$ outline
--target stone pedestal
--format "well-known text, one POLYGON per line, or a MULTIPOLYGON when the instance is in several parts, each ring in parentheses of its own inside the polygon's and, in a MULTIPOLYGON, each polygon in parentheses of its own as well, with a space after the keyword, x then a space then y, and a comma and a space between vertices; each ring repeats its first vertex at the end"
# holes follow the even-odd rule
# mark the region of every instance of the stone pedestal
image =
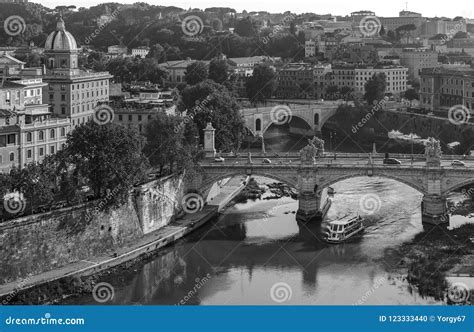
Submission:
POLYGON ((215 145, 215 130, 210 122, 208 122, 206 127, 204 130, 204 147, 205 157, 208 158, 214 158, 216 154, 215 145))
POLYGON ((439 195, 424 195, 421 207, 422 209, 422 222, 428 224, 434 225, 449 224, 449 216, 447 212, 446 203, 446 197, 439 195))

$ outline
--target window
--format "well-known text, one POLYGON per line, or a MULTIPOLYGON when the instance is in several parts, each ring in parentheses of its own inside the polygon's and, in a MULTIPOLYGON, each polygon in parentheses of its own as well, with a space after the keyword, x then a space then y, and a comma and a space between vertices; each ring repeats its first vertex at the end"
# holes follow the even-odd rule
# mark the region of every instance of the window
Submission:
POLYGON ((15 155, 12 151, 9 156, 10 162, 13 162, 15 159, 15 155))
POLYGON ((132 121, 132 115, 129 115, 128 117, 128 121, 132 121))
POLYGON ((30 159, 32 158, 32 151, 33 150, 29 149, 27 151, 27 158, 30 159))
POLYGON ((38 133, 38 137, 40 141, 44 140, 44 132, 43 131, 39 131, 38 133))
POLYGON ((41 148, 39 150, 39 156, 43 156, 44 154, 44 150, 45 149, 41 148))
POLYGON ((8 135, 7 136, 7 144, 15 144, 16 142, 16 135, 14 134, 10 134, 8 135))
POLYGON ((66 109, 63 105, 61 108, 61 114, 65 114, 66 113, 66 109))
POLYGON ((261 119, 256 119, 255 124, 256 131, 261 131, 261 119))
POLYGON ((31 142, 32 140, 32 133, 30 132, 28 132, 26 138, 27 142, 31 142))
POLYGON ((63 128, 61 128, 61 137, 64 137, 66 134, 66 130, 63 126, 63 128))
POLYGON ((54 154, 55 152, 55 147, 54 146, 50 146, 50 154, 54 154))
POLYGON ((50 138, 55 138, 55 129, 51 129, 50 132, 50 138))
POLYGON ((53 94, 49 94, 49 99, 52 100, 54 99, 54 95, 53 94))
POLYGON ((123 120, 123 116, 121 115, 119 115, 118 118, 119 121, 122 121, 123 120))
POLYGON ((63 94, 61 96, 61 101, 66 101, 66 96, 67 95, 63 94))
POLYGON ((142 116, 140 115, 138 115, 138 121, 142 121, 142 116))

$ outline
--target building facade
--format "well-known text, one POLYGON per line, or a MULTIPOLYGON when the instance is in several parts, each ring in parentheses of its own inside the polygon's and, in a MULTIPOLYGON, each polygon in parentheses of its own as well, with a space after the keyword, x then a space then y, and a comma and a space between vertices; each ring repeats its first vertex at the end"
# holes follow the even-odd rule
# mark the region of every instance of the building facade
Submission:
POLYGON ((141 58, 145 58, 148 54, 150 52, 150 48, 145 46, 140 46, 142 47, 132 48, 131 53, 133 58, 134 57, 138 56, 141 58))
POLYGON ((386 77, 386 89, 385 93, 388 94, 399 95, 407 90, 407 76, 408 68, 401 66, 368 66, 364 67, 355 68, 355 78, 354 91, 363 94, 365 93, 365 84, 373 75, 377 75, 383 73, 386 77))
POLYGON ((464 66, 459 67, 453 66, 444 66, 434 69, 423 69, 421 73, 420 86, 420 106, 430 110, 448 110, 453 106, 462 105, 468 108, 472 116, 474 107, 474 69, 464 66))
POLYGON ((421 70, 425 68, 434 68, 438 66, 438 53, 434 51, 427 49, 422 49, 406 48, 399 54, 400 58, 400 64, 408 68, 408 78, 411 80, 419 81, 421 70))
POLYGON ((0 172, 7 172, 13 167, 19 167, 32 162, 40 162, 47 156, 55 153, 64 147, 67 135, 71 127, 70 118, 62 119, 53 117, 46 104, 42 104, 41 90, 44 84, 40 78, 11 81, 4 81, 0 87, 0 172))
POLYGON ((108 101, 109 99, 109 81, 112 76, 107 72, 94 72, 84 71, 78 68, 78 50, 75 38, 65 29, 64 21, 60 18, 58 22, 56 31, 50 34, 46 40, 45 51, 47 66, 46 73, 42 79, 49 84, 43 88, 43 102, 50 105, 51 114, 61 118, 70 118, 72 127, 86 122, 91 119, 94 109, 98 103, 108 101))

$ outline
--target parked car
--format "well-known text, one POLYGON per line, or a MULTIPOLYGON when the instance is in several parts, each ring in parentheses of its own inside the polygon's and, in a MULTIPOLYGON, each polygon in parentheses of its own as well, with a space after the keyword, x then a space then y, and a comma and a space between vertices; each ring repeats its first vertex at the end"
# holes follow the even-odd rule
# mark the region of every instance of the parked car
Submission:
POLYGON ((226 160, 222 157, 217 157, 213 160, 216 162, 223 162, 226 160))
POLYGON ((383 164, 386 165, 401 165, 401 161, 397 159, 393 158, 386 158, 383 160, 383 164))
POLYGON ((451 164, 452 166, 457 167, 465 167, 466 165, 465 163, 459 160, 453 160, 451 164))
POLYGON ((152 180, 154 180, 156 178, 156 174, 154 173, 151 173, 147 174, 147 179, 152 180))
POLYGON ((267 164, 271 164, 271 160, 267 158, 266 158, 262 160, 262 163, 267 164))

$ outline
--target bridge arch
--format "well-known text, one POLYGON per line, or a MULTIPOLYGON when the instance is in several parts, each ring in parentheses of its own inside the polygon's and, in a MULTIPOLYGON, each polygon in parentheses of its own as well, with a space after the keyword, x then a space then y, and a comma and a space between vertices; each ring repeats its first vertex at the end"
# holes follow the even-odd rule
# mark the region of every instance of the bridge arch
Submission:
MULTIPOLYGON (((302 121, 308 126, 308 130, 314 130, 315 127, 317 127, 317 124, 312 125, 310 121, 304 117, 296 115, 292 115, 291 120, 289 123, 290 125, 293 120, 294 119, 298 119, 302 121)), ((274 121, 268 121, 268 123, 266 123, 262 131, 261 131, 263 135, 272 125, 277 125, 275 126, 281 125, 274 121)))
MULTIPOLYGON (((382 174, 375 174, 370 177, 378 177, 393 180, 406 185, 424 195, 427 193, 422 183, 418 183, 415 181, 410 181, 410 179, 407 179, 396 176, 389 175, 389 174, 384 173, 382 174)), ((318 182, 318 194, 324 189, 336 183, 353 178, 362 177, 368 177, 368 174, 348 174, 344 175, 332 177, 322 182, 318 182)))
POLYGON ((254 177, 258 176, 268 178, 279 182, 284 183, 293 188, 298 189, 297 179, 288 179, 287 177, 281 176, 277 174, 271 174, 264 172, 260 172, 253 170, 251 174, 246 174, 245 170, 240 171, 232 172, 211 176, 213 177, 208 177, 203 179, 200 190, 203 192, 207 192, 214 184, 226 178, 237 176, 247 176, 254 177))
POLYGON ((471 185, 473 189, 472 189, 474 192, 474 178, 470 178, 452 185, 443 190, 442 195, 446 195, 451 192, 462 188, 463 187, 471 185))

